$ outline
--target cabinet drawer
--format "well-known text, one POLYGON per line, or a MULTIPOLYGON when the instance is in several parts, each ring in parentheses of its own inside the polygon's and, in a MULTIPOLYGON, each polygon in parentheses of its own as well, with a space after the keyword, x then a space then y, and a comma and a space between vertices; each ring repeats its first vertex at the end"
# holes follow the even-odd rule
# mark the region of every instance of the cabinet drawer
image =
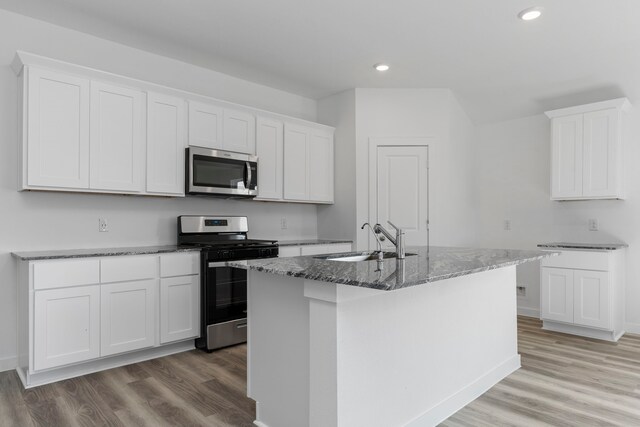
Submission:
POLYGON ((100 276, 99 259, 84 259, 82 260, 71 260, 34 262, 33 267, 33 283, 34 289, 41 289, 67 287, 81 285, 95 284, 99 283, 100 276))
POLYGON ((161 277, 168 277, 190 275, 198 274, 200 271, 200 252, 189 252, 187 253, 178 253, 162 255, 160 257, 160 267, 161 277))
POLYGON ((157 273, 158 257, 154 255, 150 256, 139 255, 135 256, 117 257, 105 258, 101 260, 101 282, 104 283, 139 280, 148 279, 157 277, 157 273))
POLYGON ((581 269, 601 271, 608 271, 610 267, 610 257, 608 252, 586 251, 561 251, 561 255, 545 258, 542 261, 542 267, 549 267, 566 268, 577 269, 581 269))

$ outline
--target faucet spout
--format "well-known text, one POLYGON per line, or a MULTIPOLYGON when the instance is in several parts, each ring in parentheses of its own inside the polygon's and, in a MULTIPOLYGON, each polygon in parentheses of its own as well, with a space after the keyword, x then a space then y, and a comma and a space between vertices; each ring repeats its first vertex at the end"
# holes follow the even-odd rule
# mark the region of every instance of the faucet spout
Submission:
POLYGON ((396 231, 395 239, 384 227, 377 223, 374 227, 374 232, 377 234, 382 233, 396 248, 396 255, 397 259, 404 259, 405 257, 404 230, 396 226, 388 220, 388 222, 396 231))

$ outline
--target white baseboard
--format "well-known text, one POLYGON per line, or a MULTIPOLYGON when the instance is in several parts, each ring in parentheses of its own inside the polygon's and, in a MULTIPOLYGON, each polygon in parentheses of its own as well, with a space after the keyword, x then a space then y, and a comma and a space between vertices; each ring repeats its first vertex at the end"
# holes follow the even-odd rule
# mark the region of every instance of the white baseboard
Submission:
POLYGON ((0 372, 2 372, 12 370, 16 368, 17 366, 17 357, 14 356, 10 357, 0 358, 0 372))
POLYGON ((539 319, 540 317, 540 313, 539 309, 535 308, 525 307, 518 307, 517 310, 517 314, 521 316, 530 317, 539 319))
POLYGON ((127 353, 115 355, 78 364, 42 371, 37 373, 19 372, 19 376, 23 382, 23 386, 27 389, 34 387, 109 369, 153 359, 191 350, 195 348, 193 339, 184 341, 127 353))
POLYGON ((515 355, 482 376, 458 392, 433 407, 429 410, 405 425, 405 427, 431 427, 437 425, 480 396, 500 381, 521 367, 520 355, 515 355))
POLYGON ((627 333, 634 334, 640 334, 640 324, 638 323, 626 322, 625 325, 625 330, 627 333))

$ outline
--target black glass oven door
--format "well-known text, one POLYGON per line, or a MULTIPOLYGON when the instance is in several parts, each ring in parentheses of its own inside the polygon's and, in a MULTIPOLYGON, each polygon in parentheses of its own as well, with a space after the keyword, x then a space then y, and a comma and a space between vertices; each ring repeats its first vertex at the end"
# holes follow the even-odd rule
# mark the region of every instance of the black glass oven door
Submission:
POLYGON ((242 269, 233 268, 224 266, 224 263, 215 263, 211 262, 207 271, 206 308, 207 325, 243 318, 246 318, 247 302, 247 271, 242 269))

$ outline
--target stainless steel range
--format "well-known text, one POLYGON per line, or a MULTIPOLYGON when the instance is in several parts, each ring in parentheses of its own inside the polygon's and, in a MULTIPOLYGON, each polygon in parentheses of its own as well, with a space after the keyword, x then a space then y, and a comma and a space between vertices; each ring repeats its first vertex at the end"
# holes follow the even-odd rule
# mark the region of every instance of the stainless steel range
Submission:
POLYGON ((178 241, 179 245, 202 246, 201 259, 201 338, 196 340, 196 347, 209 351, 219 348, 245 342, 247 338, 247 271, 226 266, 226 261, 274 257, 278 256, 278 241, 249 239, 247 235, 248 231, 248 217, 208 216, 179 216, 178 221, 178 241))

